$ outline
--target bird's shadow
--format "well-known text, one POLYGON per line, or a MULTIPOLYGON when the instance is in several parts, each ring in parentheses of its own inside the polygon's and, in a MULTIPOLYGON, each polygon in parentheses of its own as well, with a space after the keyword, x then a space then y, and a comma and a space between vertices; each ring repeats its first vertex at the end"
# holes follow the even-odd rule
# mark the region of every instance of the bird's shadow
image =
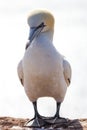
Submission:
POLYGON ((27 125, 28 129, 29 130, 60 130, 58 129, 65 130, 83 130, 83 128, 79 120, 77 119, 73 119, 75 120, 70 120, 66 123, 62 122, 62 121, 56 124, 47 125, 47 126, 40 128, 29 128, 27 125))

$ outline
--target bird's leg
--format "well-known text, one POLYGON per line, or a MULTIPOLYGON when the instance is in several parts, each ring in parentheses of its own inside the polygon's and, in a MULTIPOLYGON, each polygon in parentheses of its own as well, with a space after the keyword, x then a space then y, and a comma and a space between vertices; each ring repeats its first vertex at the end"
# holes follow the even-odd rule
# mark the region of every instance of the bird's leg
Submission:
POLYGON ((59 119, 60 118, 59 113, 61 103, 59 102, 57 102, 57 103, 56 107, 57 105, 56 112, 56 113, 54 117, 52 118, 58 118, 59 119))
MULTIPOLYGON (((36 128, 40 127, 38 128, 43 127, 48 124, 45 120, 46 119, 43 119, 41 115, 38 113, 37 108, 37 102, 35 102, 37 101, 33 102, 33 105, 35 113, 34 118, 33 118, 26 123, 28 124, 33 121, 33 123, 28 127, 38 127, 36 128)), ((27 124, 27 126, 28 126, 28 125, 27 124)))
POLYGON ((56 124, 60 122, 65 122, 63 123, 67 122, 67 119, 63 118, 59 116, 60 107, 61 103, 59 102, 57 102, 56 114, 52 117, 49 117, 45 120, 49 123, 52 124, 56 124))
POLYGON ((52 122, 56 123, 60 122, 60 121, 65 123, 65 122, 69 121, 65 118, 59 116, 61 115, 59 115, 60 107, 61 103, 59 102, 57 102, 57 108, 55 116, 53 118, 54 121, 52 122))

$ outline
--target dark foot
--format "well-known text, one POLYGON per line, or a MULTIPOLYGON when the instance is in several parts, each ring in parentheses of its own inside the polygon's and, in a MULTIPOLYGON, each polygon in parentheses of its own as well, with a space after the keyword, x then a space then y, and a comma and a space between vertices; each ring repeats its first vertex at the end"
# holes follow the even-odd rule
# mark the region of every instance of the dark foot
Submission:
POLYGON ((68 123, 69 120, 65 118, 59 117, 48 117, 44 120, 48 123, 53 124, 57 124, 61 122, 62 123, 68 123))
POLYGON ((51 124, 45 120, 47 118, 42 117, 44 118, 40 117, 35 117, 37 118, 34 118, 26 122, 24 126, 26 127, 33 128, 40 128, 44 127, 45 129, 45 126, 49 126, 51 124))
POLYGON ((59 127, 63 128, 67 128, 70 122, 70 120, 66 118, 59 117, 55 117, 55 119, 53 121, 53 128, 61 128, 59 127))
POLYGON ((68 119, 60 117, 56 117, 52 120, 54 120, 54 124, 61 123, 59 122, 63 123, 67 123, 68 121, 68 119))

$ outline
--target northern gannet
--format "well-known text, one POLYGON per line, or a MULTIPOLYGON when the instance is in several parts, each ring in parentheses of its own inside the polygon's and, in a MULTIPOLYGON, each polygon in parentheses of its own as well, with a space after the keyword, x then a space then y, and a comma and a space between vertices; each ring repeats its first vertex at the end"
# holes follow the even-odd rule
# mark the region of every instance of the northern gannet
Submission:
POLYGON ((67 90, 67 86, 69 86, 71 81, 71 67, 69 63, 57 50, 54 46, 53 44, 54 24, 54 18, 52 14, 48 11, 44 10, 34 10, 36 11, 32 11, 28 17, 28 24, 30 28, 30 32, 28 40, 30 40, 29 41, 26 46, 25 51, 23 58, 18 65, 17 71, 18 69, 18 75, 21 82, 24 87, 26 95, 27 95, 29 99, 33 104, 35 113, 34 120, 35 123, 40 126, 42 124, 47 123, 44 117, 43 117, 38 113, 37 106, 37 99, 41 97, 52 97, 56 100, 57 106, 57 110, 55 115, 53 118, 55 119, 55 123, 60 117, 59 114, 60 106, 62 102, 63 101, 67 90))

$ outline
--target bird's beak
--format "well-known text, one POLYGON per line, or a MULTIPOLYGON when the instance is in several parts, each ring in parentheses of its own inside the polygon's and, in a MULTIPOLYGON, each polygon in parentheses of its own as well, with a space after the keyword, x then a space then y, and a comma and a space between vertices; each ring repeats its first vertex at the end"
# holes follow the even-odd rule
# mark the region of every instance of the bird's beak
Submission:
POLYGON ((31 27, 30 31, 29 40, 30 44, 36 36, 37 38, 38 36, 43 29, 46 25, 43 24, 45 23, 41 23, 39 26, 35 27, 31 27))

